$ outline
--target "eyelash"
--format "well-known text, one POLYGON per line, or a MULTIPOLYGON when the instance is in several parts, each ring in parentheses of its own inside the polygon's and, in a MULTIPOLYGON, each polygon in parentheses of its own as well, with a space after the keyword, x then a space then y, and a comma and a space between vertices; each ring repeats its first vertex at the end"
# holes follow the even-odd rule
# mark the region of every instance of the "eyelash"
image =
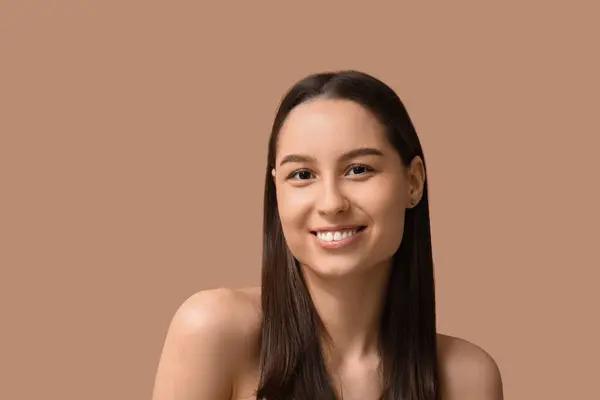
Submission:
MULTIPOLYGON (((366 172, 362 174, 356 174, 356 176, 361 176, 367 173, 376 171, 373 168, 368 166, 364 164, 354 164, 350 166, 349 166, 347 170, 348 171, 349 171, 355 168, 363 168, 367 171, 366 172)), ((310 172, 307 168, 302 168, 294 171, 288 175, 287 179, 299 180, 301 181, 307 179, 300 179, 294 178, 295 175, 301 172, 307 171, 310 172)))

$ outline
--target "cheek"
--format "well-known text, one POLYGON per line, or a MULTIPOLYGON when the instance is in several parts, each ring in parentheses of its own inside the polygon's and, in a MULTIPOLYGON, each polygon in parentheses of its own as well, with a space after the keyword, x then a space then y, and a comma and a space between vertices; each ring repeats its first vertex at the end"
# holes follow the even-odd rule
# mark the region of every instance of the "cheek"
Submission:
POLYGON ((393 255, 400 245, 404 233, 405 207, 406 194, 404 192, 403 187, 391 187, 386 190, 380 190, 372 199, 372 217, 374 221, 377 240, 376 246, 385 253, 385 257, 393 255))
POLYGON ((279 214, 283 225, 290 227, 297 226, 306 225, 310 209, 310 198, 309 194, 295 188, 282 188, 277 193, 277 199, 279 214))
POLYGON ((310 213, 310 205, 309 196, 305 193, 303 193, 296 188, 285 188, 277 192, 278 210, 285 239, 291 251, 297 258, 301 254, 306 243, 306 236, 310 227, 308 225, 310 213))

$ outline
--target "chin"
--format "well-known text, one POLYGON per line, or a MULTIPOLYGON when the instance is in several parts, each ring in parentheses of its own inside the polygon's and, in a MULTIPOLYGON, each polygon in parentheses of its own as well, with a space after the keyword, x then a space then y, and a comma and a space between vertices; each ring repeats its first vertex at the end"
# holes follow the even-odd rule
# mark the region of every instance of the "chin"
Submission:
POLYGON ((303 270, 308 273, 324 279, 333 279, 347 277, 367 271, 368 269, 367 265, 364 260, 354 260, 344 259, 344 257, 326 257, 331 259, 316 259, 302 265, 303 270))

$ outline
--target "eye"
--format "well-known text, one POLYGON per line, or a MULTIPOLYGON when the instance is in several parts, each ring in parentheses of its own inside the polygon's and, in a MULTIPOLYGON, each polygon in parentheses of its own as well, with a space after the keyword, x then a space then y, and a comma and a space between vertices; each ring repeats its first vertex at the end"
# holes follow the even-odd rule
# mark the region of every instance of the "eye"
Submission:
POLYGON ((365 165, 361 164, 357 164, 352 166, 351 166, 348 171, 349 176, 350 175, 362 175, 373 171, 373 169, 365 165))
POLYGON ((310 171, 306 170, 299 170, 292 172, 288 177, 288 179, 301 180, 307 180, 312 178, 312 175, 310 171))

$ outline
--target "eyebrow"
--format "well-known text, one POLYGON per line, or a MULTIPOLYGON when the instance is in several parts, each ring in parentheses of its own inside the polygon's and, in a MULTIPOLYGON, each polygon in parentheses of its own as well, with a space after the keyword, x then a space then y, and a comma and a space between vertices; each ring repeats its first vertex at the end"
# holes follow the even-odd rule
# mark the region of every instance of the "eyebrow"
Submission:
MULTIPOLYGON (((373 148, 364 147, 351 150, 345 153, 340 157, 340 161, 344 161, 355 158, 361 156, 368 156, 372 155, 377 156, 384 156, 383 152, 377 149, 373 148)), ((281 166, 286 163, 299 162, 313 162, 316 160, 312 157, 307 155, 297 154, 291 154, 284 156, 279 165, 281 166)))

